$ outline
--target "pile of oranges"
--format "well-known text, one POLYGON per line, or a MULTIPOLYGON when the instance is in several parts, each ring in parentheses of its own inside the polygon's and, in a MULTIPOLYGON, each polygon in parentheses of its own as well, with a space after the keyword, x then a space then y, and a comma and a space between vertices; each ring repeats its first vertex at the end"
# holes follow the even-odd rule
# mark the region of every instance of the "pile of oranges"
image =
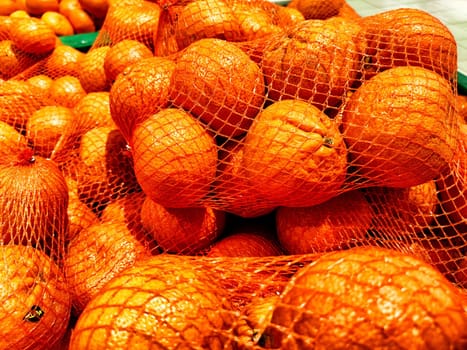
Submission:
POLYGON ((421 10, 401 8, 361 18, 345 1, 295 0, 283 7, 264 0, 64 1, 8 1, 11 11, 0 16, 0 258, 0 323, 0 349, 295 349, 360 347, 462 349, 467 343, 467 244, 467 129, 464 98, 457 93, 457 47, 453 36, 439 19, 421 10), (62 7, 86 13, 99 33, 87 53, 60 43, 60 34, 44 17, 60 15, 72 22, 62 7))

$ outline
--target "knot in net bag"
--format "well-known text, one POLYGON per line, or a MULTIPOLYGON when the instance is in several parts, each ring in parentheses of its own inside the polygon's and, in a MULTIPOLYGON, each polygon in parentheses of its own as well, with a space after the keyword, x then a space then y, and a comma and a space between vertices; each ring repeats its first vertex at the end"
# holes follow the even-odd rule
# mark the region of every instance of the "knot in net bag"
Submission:
POLYGON ((3 348, 114 349, 329 349, 364 348, 463 349, 467 345, 466 252, 467 131, 458 106, 456 40, 440 20, 422 10, 400 8, 361 18, 346 2, 295 1, 282 6, 266 1, 248 0, 141 1, 112 2, 92 48, 85 52, 58 45, 0 83, 0 120, 2 243, 3 279, 1 283, 3 348))

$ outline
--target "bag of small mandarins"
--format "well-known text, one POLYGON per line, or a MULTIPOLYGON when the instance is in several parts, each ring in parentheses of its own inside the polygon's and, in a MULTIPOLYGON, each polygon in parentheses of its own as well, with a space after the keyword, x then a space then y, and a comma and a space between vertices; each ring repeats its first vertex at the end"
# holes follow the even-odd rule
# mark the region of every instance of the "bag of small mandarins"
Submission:
POLYGON ((299 0, 281 6, 265 0, 128 0, 108 2, 108 11, 92 47, 85 52, 61 45, 39 55, 29 46, 20 56, 12 38, 3 39, 0 25, 0 48, 5 47, 10 68, 0 75, 0 169, 1 259, 5 265, 0 287, 0 318, 3 326, 0 349, 345 349, 349 348, 414 349, 463 349, 467 347, 467 157, 467 126, 461 116, 457 88, 457 47, 453 35, 439 19, 423 10, 403 8, 360 17, 346 1, 299 0))

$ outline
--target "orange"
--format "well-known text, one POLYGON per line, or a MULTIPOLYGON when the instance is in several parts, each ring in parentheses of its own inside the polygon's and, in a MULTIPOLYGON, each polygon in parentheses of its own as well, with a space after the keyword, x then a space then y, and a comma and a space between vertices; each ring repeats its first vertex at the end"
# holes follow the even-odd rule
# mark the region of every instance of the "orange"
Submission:
POLYGON ((86 205, 79 199, 78 192, 77 182, 70 177, 68 175, 65 179, 68 186, 69 201, 67 209, 68 219, 68 229, 67 234, 65 239, 67 244, 83 229, 94 224, 99 222, 98 216, 86 205))
POLYGON ((99 213, 112 201, 140 189, 135 176, 133 168, 133 162, 130 154, 128 150, 127 144, 120 132, 114 126, 103 126, 96 127, 86 132, 81 138, 78 151, 79 159, 77 166, 77 173, 75 174, 78 185, 79 198, 91 208, 99 213))
POLYGON ((17 75, 32 66, 39 61, 39 59, 17 48, 14 43, 10 40, 0 40, 0 78, 7 80, 17 75))
POLYGON ((239 41, 243 41, 254 40, 260 38, 264 38, 274 33, 281 33, 283 32, 281 27, 275 23, 273 16, 259 6, 255 6, 248 2, 240 2, 240 1, 233 4, 232 10, 235 17, 239 23, 241 34, 236 40, 239 41))
POLYGON ((54 11, 45 11, 40 18, 52 28, 57 36, 66 36, 74 34, 74 29, 72 25, 68 19, 63 15, 58 12, 54 11))
POLYGON ((80 100, 86 96, 86 92, 81 84, 79 79, 73 76, 66 75, 56 78, 52 83, 49 89, 49 94, 50 98, 55 104, 66 107, 71 108, 78 104, 80 100))
POLYGON ((459 113, 461 118, 463 119, 466 124, 467 122, 467 95, 458 95, 457 98, 458 113, 459 113))
POLYGON ((281 255, 282 253, 279 244, 270 238, 264 236, 264 235, 252 233, 235 233, 223 238, 212 245, 208 251, 207 256, 212 257, 263 257, 281 255))
POLYGON ((59 1, 57 0, 25 0, 25 4, 26 10, 29 14, 36 16, 40 16, 44 13, 48 11, 52 11, 57 12, 59 9, 59 1))
POLYGON ((68 322, 70 318, 71 300, 67 285, 61 270, 48 256, 32 247, 12 245, 0 246, 0 291, 0 318, 2 326, 0 332, 0 349, 48 349, 65 335, 68 322))
POLYGON ((124 270, 108 283, 103 288, 89 303, 80 316, 73 331, 69 350, 86 349, 171 349, 223 349, 232 347, 231 342, 221 334, 232 327, 233 315, 228 312, 230 307, 225 300, 225 293, 218 287, 217 276, 212 275, 207 266, 201 267, 193 261, 181 257, 166 255, 158 255, 142 261, 134 266, 124 270))
POLYGON ((242 39, 242 32, 240 28, 240 22, 235 13, 232 7, 222 0, 195 0, 184 5, 179 13, 175 28, 175 36, 179 49, 183 49, 199 39, 208 38, 217 38, 229 41, 238 41, 242 39))
POLYGON ((360 68, 363 47, 359 35, 361 28, 357 22, 339 17, 333 17, 326 20, 306 20, 296 25, 290 35, 281 39, 278 45, 271 45, 265 50, 261 63, 268 89, 268 97, 275 101, 286 99, 299 99, 311 102, 321 109, 336 106, 343 98, 357 78, 357 74, 360 68))
POLYGON ((82 8, 93 16, 93 17, 101 19, 105 18, 106 15, 108 10, 109 4, 109 0, 80 0, 79 2, 82 8))
POLYGON ((391 187, 409 187, 421 184, 433 179, 445 171, 454 154, 456 141, 453 134, 455 119, 455 98, 449 83, 439 75, 429 70, 419 67, 406 67, 392 68, 380 73, 373 78, 364 82, 348 99, 342 116, 344 137, 351 157, 351 164, 355 169, 355 173, 366 186, 373 185, 391 187))
POLYGON ((168 108, 150 116, 135 128, 130 144, 134 161, 134 169, 139 184, 149 198, 166 207, 197 207, 201 206, 209 193, 216 174, 217 150, 213 139, 199 122, 188 113, 180 109, 168 108))
POLYGON ((228 212, 244 218, 258 217, 270 213, 275 209, 275 205, 262 197, 250 180, 243 164, 243 160, 244 148, 242 143, 231 141, 219 146, 218 158, 217 175, 215 186, 216 192, 216 204, 224 210, 228 212))
POLYGON ((66 16, 68 20, 71 24, 76 34, 89 33, 95 32, 97 28, 95 23, 91 16, 84 10, 80 8, 77 8, 70 11, 66 16))
POLYGON ((303 14, 298 10, 294 8, 287 6, 280 6, 276 9, 277 13, 277 23, 280 27, 285 28, 287 28, 297 24, 305 20, 305 18, 303 14))
POLYGON ((79 61, 78 66, 78 77, 84 89, 88 92, 108 91, 110 87, 110 83, 106 76, 104 66, 105 58, 110 48, 109 46, 103 46, 101 47, 93 48, 86 53, 79 61))
POLYGON ((439 193, 441 204, 443 211, 449 219, 449 224, 457 226, 464 227, 464 231, 467 227, 467 124, 461 124, 458 140, 458 144, 455 157, 449 166, 449 174, 442 176, 437 180, 437 185, 439 189, 439 193))
POLYGON ((192 208, 167 208, 157 203, 146 197, 141 210, 141 218, 143 225, 146 229, 154 238, 161 249, 166 252, 187 255, 195 255, 215 241, 219 237, 223 230, 225 225, 225 212, 208 207, 192 208))
POLYGON ((11 13, 10 16, 12 18, 31 18, 31 16, 24 10, 22 8, 11 13))
POLYGON ((344 4, 345 0, 334 0, 330 1, 326 0, 292 0, 286 5, 289 7, 298 9, 304 15, 305 19, 326 19, 338 15, 340 10, 344 4))
POLYGON ((168 107, 169 103, 169 89, 171 85, 172 76, 175 69, 175 62, 171 59, 163 57, 151 57, 139 61, 126 68, 123 73, 117 77, 110 90, 110 108, 112 118, 125 138, 130 141, 135 126, 143 121, 146 117, 159 111, 160 109, 168 107))
POLYGON ((350 5, 347 1, 344 1, 344 2, 337 15, 338 16, 339 16, 356 20, 357 19, 361 19, 362 17, 355 9, 354 7, 350 5))
POLYGON ((28 83, 40 89, 46 94, 50 93, 49 92, 50 87, 53 81, 53 79, 48 76, 44 74, 39 74, 33 76, 28 79, 27 80, 28 83))
POLYGON ((125 39, 130 39, 139 41, 153 50, 153 39, 156 35, 158 28, 161 11, 161 7, 156 3, 145 1, 119 6, 110 6, 106 15, 106 18, 96 40, 96 45, 113 45, 125 39))
POLYGON ((25 148, 28 147, 28 142, 26 137, 20 133, 12 126, 0 120, 0 153, 1 157, 9 154, 16 153, 25 148))
POLYGON ((73 108, 75 113, 78 117, 80 128, 86 131, 96 127, 106 126, 115 127, 115 124, 112 119, 110 111, 110 100, 108 91, 104 91, 100 92, 91 92, 82 97, 73 108))
POLYGON ((347 170, 347 150, 337 122, 331 119, 314 106, 303 101, 297 100, 286 100, 273 103, 267 107, 257 116, 244 140, 243 159, 243 165, 253 187, 266 200, 278 206, 304 207, 319 204, 339 194, 344 183, 347 170))
POLYGON ((70 13, 74 10, 78 9, 82 9, 80 2, 80 0, 60 0, 59 3, 59 7, 58 12, 63 15, 69 18, 70 13))
POLYGON ((425 11, 419 9, 402 8, 380 12, 371 16, 362 17, 361 23, 364 30, 363 34, 368 41, 367 54, 371 60, 366 66, 365 77, 370 77, 379 72, 395 66, 420 66, 434 71, 449 80, 455 79, 457 72, 457 48, 454 36, 441 20, 425 11))
POLYGON ((79 68, 79 63, 85 54, 77 49, 67 45, 61 45, 56 47, 52 53, 46 58, 44 64, 47 75, 53 78, 57 78, 63 76, 70 75, 78 78, 80 69, 79 68))
POLYGON ((57 36, 54 31, 44 22, 37 18, 17 18, 10 29, 10 37, 13 43, 16 47, 24 52, 40 56, 41 55, 47 54, 53 51, 56 45, 57 36))
POLYGON ((137 62, 142 59, 152 57, 153 55, 152 51, 147 46, 140 42, 135 40, 125 39, 110 47, 106 55, 104 63, 104 69, 106 74, 107 80, 113 83, 117 77, 124 69, 132 64, 137 62))
POLYGON ((282 207, 277 209, 276 216, 278 238, 283 248, 290 254, 299 254, 318 253, 343 249, 347 248, 350 243, 365 241, 367 232, 371 228, 372 216, 371 207, 361 192, 356 190, 346 192, 323 203, 309 207, 298 208, 288 207, 282 207))
POLYGON ((365 189, 364 193, 371 206, 374 213, 373 223, 373 227, 378 233, 379 237, 391 238, 396 239, 405 235, 413 235, 429 228, 434 222, 437 215, 439 203, 437 195, 436 181, 432 180, 412 187, 400 188, 374 187, 365 189))
POLYGON ((18 10, 19 10, 19 8, 16 0, 1 0, 0 3, 0 16, 8 16, 12 13, 18 10))
POLYGON ((289 349, 306 348, 307 344, 313 344, 314 348, 327 349, 346 348, 350 344, 358 348, 390 348, 437 349, 464 348, 467 332, 467 318, 463 301, 463 293, 431 266, 415 257, 388 249, 368 247, 329 253, 310 264, 306 264, 290 281, 273 309, 270 321, 263 335, 274 341, 272 348, 289 349))
MULTIPOLYGON (((9 35, 10 26, 11 26, 13 22, 13 18, 9 17, 11 16, 4 15, 0 15, 0 40, 5 40, 9 39, 10 33, 9 35)), ((1 5, 0 7, 1 9, 1 5)))
POLYGON ((69 147, 72 147, 78 136, 78 130, 75 126, 77 118, 74 113, 70 108, 62 106, 45 106, 34 112, 30 117, 26 125, 26 135, 29 141, 33 146, 35 154, 47 158, 56 158, 60 153, 67 152, 69 147))
POLYGON ((78 315, 88 303, 102 288, 110 280, 119 272, 130 266, 134 265, 138 260, 145 258, 150 255, 143 245, 137 240, 129 229, 122 222, 106 222, 102 223, 98 222, 82 229, 69 243, 64 265, 64 269, 65 273, 72 297, 74 307, 78 315))
POLYGON ((23 132, 28 119, 33 112, 49 103, 47 96, 42 90, 24 81, 7 80, 0 85, 0 110, 2 111, 0 114, 0 120, 9 124, 17 128, 19 130, 23 132))
POLYGON ((265 88, 263 75, 258 65, 249 58, 247 54, 234 44, 220 39, 208 38, 199 40, 193 43, 179 54, 176 59, 176 66, 173 76, 171 98, 174 105, 185 109, 205 123, 208 128, 221 135, 227 137, 237 136, 245 133, 263 105, 265 88))

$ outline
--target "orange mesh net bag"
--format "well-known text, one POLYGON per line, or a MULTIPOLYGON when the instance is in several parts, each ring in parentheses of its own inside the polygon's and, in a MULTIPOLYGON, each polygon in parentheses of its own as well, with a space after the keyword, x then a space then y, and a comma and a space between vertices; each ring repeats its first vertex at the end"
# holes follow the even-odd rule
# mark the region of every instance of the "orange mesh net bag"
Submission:
POLYGON ((25 31, 12 19, 0 23, 0 61, 0 166, 1 260, 0 291, 0 349, 371 349, 464 349, 467 345, 467 241, 467 132, 462 101, 457 89, 457 48, 453 35, 437 18, 421 10, 401 8, 361 18, 346 1, 294 1, 282 6, 264 0, 188 0, 156 1, 130 0, 110 3, 94 44, 86 52, 61 44, 59 39, 45 41, 45 31, 25 31))

